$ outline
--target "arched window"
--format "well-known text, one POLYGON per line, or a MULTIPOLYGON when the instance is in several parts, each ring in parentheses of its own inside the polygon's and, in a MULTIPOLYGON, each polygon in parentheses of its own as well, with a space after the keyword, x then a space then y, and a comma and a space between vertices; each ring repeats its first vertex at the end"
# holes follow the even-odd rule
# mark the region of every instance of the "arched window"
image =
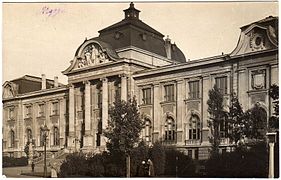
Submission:
POLYGON ((54 127, 54 139, 53 137, 54 143, 53 141, 54 146, 58 146, 59 144, 59 129, 56 127, 54 127))
POLYGON ((27 129, 26 133, 27 141, 30 142, 32 141, 32 130, 31 129, 27 129))
POLYGON ((189 120, 189 139, 198 140, 200 139, 200 134, 201 126, 199 117, 196 115, 192 115, 190 119, 189 120))
POLYGON ((44 132, 40 127, 40 144, 39 142, 40 147, 44 146, 44 132))
POLYGON ((15 134, 13 130, 11 130, 10 133, 10 147, 14 148, 15 146, 15 134))
POLYGON ((170 117, 168 117, 165 124, 165 141, 175 141, 176 139, 175 129, 175 125, 174 120, 170 117))
POLYGON ((151 121, 149 119, 145 119, 145 130, 144 128, 145 132, 144 130, 145 134, 145 140, 146 142, 150 142, 151 140, 151 127, 152 129, 151 125, 151 121))

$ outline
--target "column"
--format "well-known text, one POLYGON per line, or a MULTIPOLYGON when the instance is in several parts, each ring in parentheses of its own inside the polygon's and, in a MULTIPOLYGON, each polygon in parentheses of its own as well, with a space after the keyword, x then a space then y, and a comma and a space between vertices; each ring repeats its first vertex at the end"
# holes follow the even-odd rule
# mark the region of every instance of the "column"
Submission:
MULTIPOLYGON (((102 80, 102 94, 103 92, 102 97, 102 129, 105 130, 108 124, 108 80, 109 79, 105 78, 100 79, 102 80)), ((102 135, 101 142, 101 146, 105 146, 106 144, 106 138, 103 136, 102 135)))
POLYGON ((209 142, 208 135, 209 137, 209 131, 208 124, 207 122, 209 118, 208 115, 208 107, 207 102, 209 98, 209 97, 208 93, 211 88, 212 90, 212 87, 211 80, 209 75, 205 76, 204 76, 202 80, 202 106, 201 104, 202 110, 202 143, 204 143, 208 144, 209 142))
POLYGON ((92 147, 93 143, 93 139, 91 133, 91 85, 89 81, 86 81, 84 82, 85 86, 85 134, 83 140, 84 141, 83 144, 84 147, 92 147))
POLYGON ((127 101, 127 93, 128 95, 127 90, 127 75, 126 74, 122 74, 121 76, 120 74, 121 80, 121 100, 127 101))
POLYGON ((182 80, 178 80, 177 83, 177 114, 177 143, 179 144, 183 144, 183 118, 184 100, 184 92, 185 94, 184 87, 184 81, 182 80))
POLYGON ((160 133, 160 120, 161 116, 160 111, 161 113, 160 98, 160 84, 154 84, 153 87, 153 125, 154 129, 153 136, 153 143, 161 138, 160 133))
POLYGON ((250 79, 247 78, 247 76, 248 76, 246 72, 248 70, 244 69, 240 69, 242 70, 239 70, 238 75, 238 87, 237 96, 241 104, 243 109, 246 110, 248 109, 248 94, 246 93, 249 89, 248 87, 248 83, 250 79))
POLYGON ((75 146, 75 136, 74 138, 75 134, 74 128, 75 122, 75 99, 74 86, 72 83, 69 88, 69 134, 68 138, 67 145, 69 148, 74 148, 75 146))

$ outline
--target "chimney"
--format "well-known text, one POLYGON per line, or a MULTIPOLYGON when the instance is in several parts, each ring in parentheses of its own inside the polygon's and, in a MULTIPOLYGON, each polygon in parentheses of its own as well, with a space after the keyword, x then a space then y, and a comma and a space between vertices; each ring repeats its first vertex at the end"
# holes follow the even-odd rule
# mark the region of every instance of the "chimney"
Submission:
POLYGON ((54 87, 58 87, 58 77, 56 75, 54 78, 54 87))
POLYGON ((171 39, 169 39, 169 35, 167 35, 167 38, 165 40, 165 47, 168 60, 169 59, 171 59, 171 39))
POLYGON ((42 74, 42 79, 41 86, 42 84, 41 89, 46 89, 46 75, 44 74, 42 74))

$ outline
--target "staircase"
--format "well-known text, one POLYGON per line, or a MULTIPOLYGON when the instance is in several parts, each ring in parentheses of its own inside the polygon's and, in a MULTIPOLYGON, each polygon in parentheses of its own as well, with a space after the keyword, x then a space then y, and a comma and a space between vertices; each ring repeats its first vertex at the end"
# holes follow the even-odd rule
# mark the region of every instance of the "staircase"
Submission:
MULTIPOLYGON (((57 152, 53 154, 54 153, 48 152, 46 154, 46 159, 47 165, 49 164, 52 159, 60 160, 64 160, 68 153, 69 153, 67 149, 62 149, 57 152)), ((43 156, 39 156, 38 158, 33 159, 34 164, 39 165, 43 164, 44 162, 44 155, 41 155, 43 156)))

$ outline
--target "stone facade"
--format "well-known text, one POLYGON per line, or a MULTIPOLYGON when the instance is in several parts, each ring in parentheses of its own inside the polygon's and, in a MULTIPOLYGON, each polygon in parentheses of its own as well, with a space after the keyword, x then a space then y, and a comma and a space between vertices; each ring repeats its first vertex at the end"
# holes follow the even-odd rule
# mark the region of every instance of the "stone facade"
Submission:
MULTIPOLYGON (((162 34, 139 20, 139 12, 131 2, 130 8, 125 10, 125 20, 99 31, 101 36, 84 41, 79 47, 69 67, 62 73, 68 77, 68 86, 58 84, 57 79, 53 81, 42 78, 42 87, 38 89, 30 89, 26 93, 19 92, 24 85, 15 80, 5 82, 3 86, 3 155, 18 156, 24 156, 24 146, 30 137, 38 153, 43 151, 40 135, 40 128, 46 124, 50 130, 47 146, 48 152, 56 152, 62 149, 89 152, 104 150, 107 140, 103 135, 109 117, 108 110, 117 96, 126 101, 131 96, 136 96, 139 104, 139 108, 144 117, 145 125, 141 136, 149 144, 159 141, 166 145, 175 146, 196 159, 208 159, 209 137, 210 133, 207 124, 209 116, 207 110, 208 92, 216 83, 224 95, 224 105, 227 110, 231 94, 236 93, 245 111, 257 103, 264 108, 268 118, 273 114, 272 102, 268 94, 270 85, 278 83, 278 46, 277 17, 268 17, 264 19, 242 27, 239 41, 236 48, 229 54, 200 59, 186 62, 183 54, 177 46, 171 42, 168 37, 165 41, 162 34), (52 84, 48 86, 48 81, 52 84)), ((222 138, 221 148, 227 150, 229 146, 228 138, 222 138)), ((21 78, 34 83, 38 82, 38 78, 21 78)), ((223 137, 225 132, 221 128, 221 134, 223 137)))

